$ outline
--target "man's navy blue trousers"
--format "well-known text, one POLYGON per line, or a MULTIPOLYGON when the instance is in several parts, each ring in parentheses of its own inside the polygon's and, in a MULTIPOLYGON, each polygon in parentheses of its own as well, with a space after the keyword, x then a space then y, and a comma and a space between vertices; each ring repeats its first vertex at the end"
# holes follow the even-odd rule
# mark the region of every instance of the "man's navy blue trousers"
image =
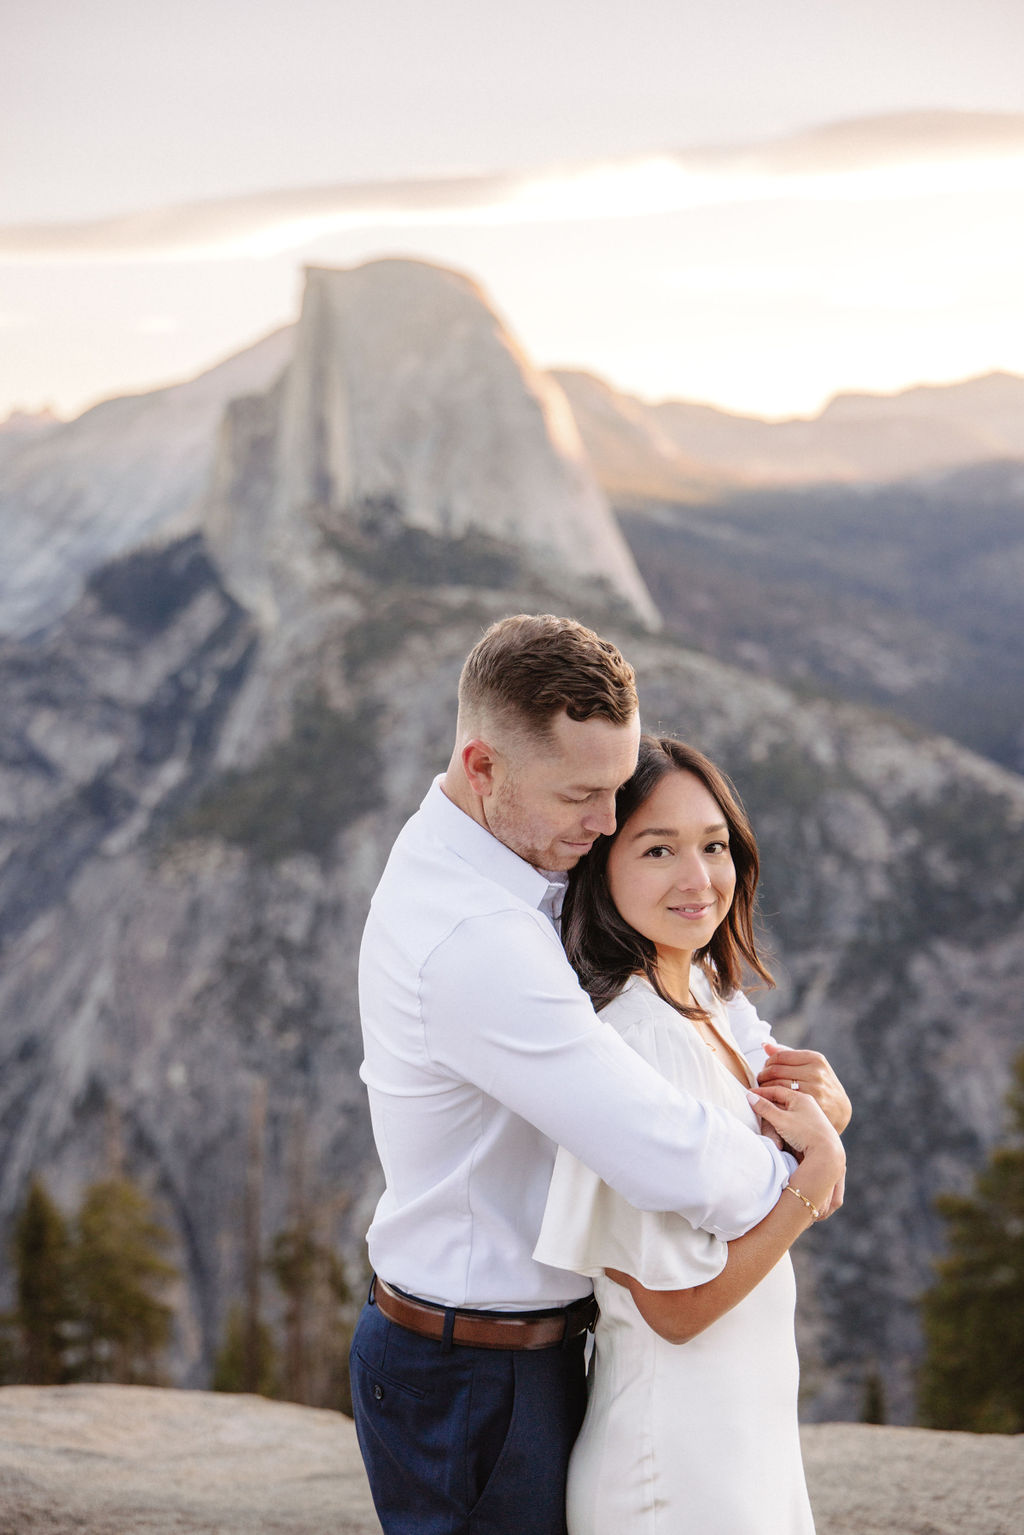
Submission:
POLYGON ((385 1535, 565 1535, 565 1482, 569 1453, 581 1426, 586 1400, 584 1359, 585 1333, 565 1344, 537 1350, 494 1350, 445 1344, 419 1335, 387 1320, 371 1300, 362 1310, 351 1349, 352 1396, 357 1432, 377 1512, 385 1535))

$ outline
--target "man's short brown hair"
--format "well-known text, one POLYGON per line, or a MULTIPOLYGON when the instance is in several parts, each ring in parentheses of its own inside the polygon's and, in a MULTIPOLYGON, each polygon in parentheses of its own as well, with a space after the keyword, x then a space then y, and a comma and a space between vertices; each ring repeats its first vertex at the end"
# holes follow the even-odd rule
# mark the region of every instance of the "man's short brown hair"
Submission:
POLYGON ((481 714, 497 717, 537 735, 546 734, 556 716, 564 710, 570 719, 581 722, 598 716, 624 726, 639 710, 634 671, 615 646, 577 621, 548 614, 532 615, 519 614, 493 623, 474 648, 464 664, 459 686, 459 710, 474 718, 481 714))

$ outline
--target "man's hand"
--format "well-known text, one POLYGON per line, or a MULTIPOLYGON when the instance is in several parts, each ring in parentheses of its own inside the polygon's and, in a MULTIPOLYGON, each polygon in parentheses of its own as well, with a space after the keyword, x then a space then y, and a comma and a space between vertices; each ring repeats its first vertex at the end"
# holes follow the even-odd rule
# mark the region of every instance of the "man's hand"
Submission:
POLYGON ((777 1083, 789 1087, 797 1086, 816 1101, 836 1131, 842 1134, 852 1118, 852 1105, 839 1080, 824 1056, 814 1051, 787 1049, 770 1040, 764 1047, 769 1058, 767 1066, 759 1073, 758 1082, 761 1086, 777 1083))

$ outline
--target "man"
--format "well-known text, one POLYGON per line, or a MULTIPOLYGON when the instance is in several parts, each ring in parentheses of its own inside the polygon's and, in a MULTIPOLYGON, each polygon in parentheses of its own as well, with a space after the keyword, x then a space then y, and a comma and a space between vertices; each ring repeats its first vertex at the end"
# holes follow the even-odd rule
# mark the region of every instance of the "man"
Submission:
MULTIPOLYGON (((583 1349, 595 1309, 588 1281, 532 1259, 557 1143, 565 1145, 638 1207, 677 1211, 725 1244, 761 1219, 775 1203, 795 1163, 767 1140, 754 1138, 731 1117, 676 1092, 599 1020, 564 957, 556 927, 566 873, 615 822, 615 793, 635 767, 640 729, 633 671, 613 646, 571 619, 519 615, 492 626, 468 657, 460 682, 457 739, 450 763, 398 838, 371 906, 359 961, 365 1080, 386 1186, 367 1239, 376 1278, 352 1343, 353 1398, 359 1438, 381 1524, 388 1535, 563 1535, 565 1467, 584 1409, 583 1349)), ((784 1052, 778 1070, 803 1074, 808 1090, 836 1091, 808 1052, 784 1052)))

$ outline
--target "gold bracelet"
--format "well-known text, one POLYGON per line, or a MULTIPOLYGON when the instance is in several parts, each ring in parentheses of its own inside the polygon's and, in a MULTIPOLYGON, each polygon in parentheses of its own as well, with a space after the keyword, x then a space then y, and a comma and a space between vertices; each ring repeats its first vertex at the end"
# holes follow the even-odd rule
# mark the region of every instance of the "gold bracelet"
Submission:
POLYGON ((821 1212, 807 1196, 795 1186, 788 1182, 784 1187, 802 1202, 802 1203, 811 1213, 814 1221, 818 1221, 821 1217, 821 1212))

